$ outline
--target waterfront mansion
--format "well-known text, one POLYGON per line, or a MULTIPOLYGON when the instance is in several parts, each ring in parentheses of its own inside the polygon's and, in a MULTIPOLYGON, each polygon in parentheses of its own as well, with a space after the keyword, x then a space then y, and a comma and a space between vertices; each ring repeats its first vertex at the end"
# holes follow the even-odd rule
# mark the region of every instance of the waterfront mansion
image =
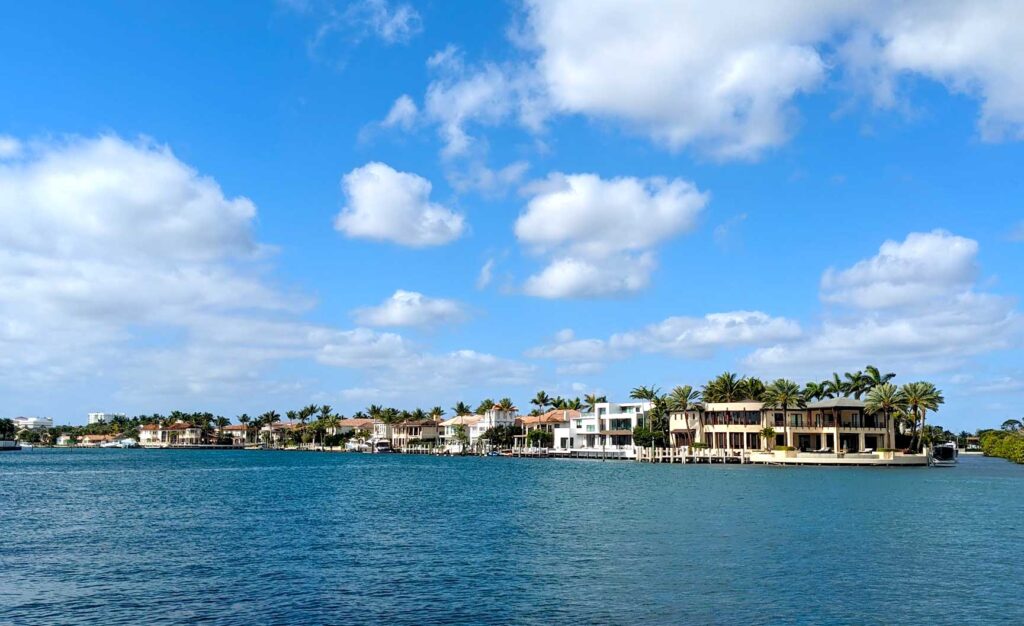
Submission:
POLYGON ((708 448, 726 450, 759 450, 775 446, 790 446, 802 451, 869 451, 895 447, 895 421, 880 414, 866 414, 864 401, 853 398, 842 397, 809 403, 803 408, 782 409, 769 407, 760 402, 707 403, 701 408, 672 412, 670 416, 670 428, 673 446, 686 446, 692 443, 705 444, 708 448), (774 441, 762 442, 762 432, 767 426, 774 430, 774 441))
POLYGON ((596 404, 591 412, 583 413, 565 414, 564 422, 553 427, 553 450, 557 453, 600 453, 610 458, 633 458, 634 454, 633 429, 643 424, 651 405, 647 400, 638 402, 618 403, 605 402, 596 404))

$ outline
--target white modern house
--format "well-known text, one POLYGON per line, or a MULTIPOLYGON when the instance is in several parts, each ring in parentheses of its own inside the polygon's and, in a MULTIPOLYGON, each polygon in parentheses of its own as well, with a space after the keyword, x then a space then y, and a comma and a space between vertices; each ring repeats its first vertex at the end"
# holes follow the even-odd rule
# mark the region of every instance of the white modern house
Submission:
POLYGON ((109 423, 115 418, 119 417, 121 418, 125 418, 126 414, 120 413, 91 412, 87 414, 89 425, 100 423, 109 423))
POLYGON ((17 430, 24 430, 22 429, 35 430, 47 429, 53 427, 53 422, 52 418, 44 417, 27 417, 21 416, 12 419, 17 430))
POLYGON ((504 410, 495 404, 491 409, 486 411, 482 414, 457 416, 445 421, 440 424, 442 430, 440 436, 445 447, 449 452, 463 452, 461 446, 457 443, 456 434, 460 426, 464 428, 468 439, 468 448, 472 448, 477 445, 482 435, 491 428, 498 426, 514 426, 517 418, 517 409, 504 410))
POLYGON ((567 425, 554 428, 554 452, 564 454, 583 453, 621 458, 633 458, 635 454, 632 434, 634 428, 643 424, 651 405, 648 401, 623 403, 599 403, 594 407, 593 412, 580 414, 569 419, 567 425))

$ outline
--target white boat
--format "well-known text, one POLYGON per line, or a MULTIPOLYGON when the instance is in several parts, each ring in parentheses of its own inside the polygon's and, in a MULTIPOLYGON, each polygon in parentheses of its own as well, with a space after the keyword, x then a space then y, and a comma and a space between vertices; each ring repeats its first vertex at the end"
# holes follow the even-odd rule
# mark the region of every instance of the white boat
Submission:
POLYGON ((929 465, 933 467, 953 467, 957 465, 958 450, 955 442, 948 442, 946 443, 933 446, 929 460, 929 465))
POLYGON ((22 442, 19 444, 22 450, 29 450, 33 448, 34 446, 30 443, 26 442, 22 442))

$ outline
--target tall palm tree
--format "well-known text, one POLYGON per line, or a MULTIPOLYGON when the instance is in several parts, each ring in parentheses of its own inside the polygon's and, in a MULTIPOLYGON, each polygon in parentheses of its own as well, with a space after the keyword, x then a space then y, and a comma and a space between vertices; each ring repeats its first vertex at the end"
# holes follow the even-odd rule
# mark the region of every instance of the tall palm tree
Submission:
POLYGON ((562 408, 566 410, 582 410, 583 404, 579 397, 575 397, 575 398, 564 401, 562 408))
POLYGON ((583 405, 586 412, 593 413, 597 404, 608 402, 606 396, 599 396, 595 394, 587 394, 584 398, 583 405))
POLYGON ((739 392, 742 400, 756 401, 762 401, 766 387, 762 381, 755 377, 744 377, 739 384, 739 392))
POLYGON ((476 414, 483 414, 494 407, 495 403, 491 398, 486 398, 480 402, 476 410, 476 414))
POLYGON ((244 439, 247 444, 249 441, 249 425, 252 419, 247 414, 243 413, 242 415, 238 416, 238 422, 245 427, 244 431, 245 435, 244 439))
POLYGON ((641 386, 633 388, 630 393, 630 398, 636 400, 647 401, 653 403, 656 399, 660 397, 660 389, 653 385, 649 387, 645 386, 641 386))
POLYGON ((869 390, 879 385, 890 382, 897 375, 893 372, 882 374, 876 366, 872 365, 866 365, 864 372, 864 377, 870 384, 869 390))
POLYGON ((787 444, 790 445, 789 424, 786 413, 791 408, 802 408, 806 406, 804 396, 798 384, 790 380, 780 378, 769 384, 765 391, 763 400, 766 407, 771 408, 777 408, 783 411, 784 426, 787 444))
POLYGON ((530 402, 539 412, 543 412, 545 408, 551 404, 551 399, 545 391, 540 390, 530 402))
POLYGON ((472 410, 465 402, 460 401, 452 408, 452 412, 457 416, 468 415, 474 412, 472 410))
POLYGON ((261 415, 261 420, 269 429, 268 440, 268 444, 273 445, 273 424, 281 421, 281 416, 275 411, 271 410, 261 415))
POLYGON ((436 422, 440 422, 445 412, 440 406, 434 406, 429 413, 430 419, 436 422))
POLYGON ((806 401, 821 400, 826 394, 823 384, 809 380, 805 385, 803 392, 804 397, 806 401))
POLYGON ((742 391, 740 384, 740 379, 737 374, 730 372, 724 372, 714 379, 705 384, 702 390, 702 396, 705 402, 733 402, 741 399, 742 391))
POLYGON ((513 402, 510 398, 504 397, 496 404, 501 410, 506 411, 514 411, 516 408, 513 402))
MULTIPOLYGON (((897 411, 905 409, 907 405, 906 398, 900 389, 890 383, 886 382, 873 387, 866 396, 865 411, 870 414, 881 412, 884 416, 887 430, 890 424, 889 420, 897 411)), ((889 444, 895 448, 895 440, 889 444)))
MULTIPOLYGON (((670 411, 684 412, 699 408, 698 402, 700 398, 700 392, 694 389, 691 385, 675 386, 667 398, 667 405, 670 411)), ((695 434, 703 434, 702 414, 700 410, 697 410, 697 428, 695 434)), ((691 443, 697 440, 695 436, 691 438, 691 443)))
POLYGON ((333 407, 326 404, 319 407, 319 416, 321 420, 325 419, 333 414, 333 407))
POLYGON ((843 378, 845 379, 844 384, 848 395, 852 395, 857 399, 870 388, 869 384, 862 371, 858 371, 852 373, 848 372, 844 373, 843 378))
POLYGON ((932 383, 924 381, 913 382, 902 386, 901 390, 905 397, 914 429, 911 449, 916 450, 919 442, 919 432, 926 424, 926 415, 928 410, 937 411, 940 405, 944 403, 944 398, 939 390, 932 383))
POLYGON ((822 383, 827 398, 834 398, 845 397, 848 395, 849 391, 847 383, 841 378, 839 374, 834 372, 831 379, 827 380, 822 383))

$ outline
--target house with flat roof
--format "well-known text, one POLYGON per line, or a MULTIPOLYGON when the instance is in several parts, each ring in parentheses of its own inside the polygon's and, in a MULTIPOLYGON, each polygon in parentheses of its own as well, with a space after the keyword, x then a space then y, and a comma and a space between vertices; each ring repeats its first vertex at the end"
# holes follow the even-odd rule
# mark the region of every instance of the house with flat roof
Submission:
POLYGON ((636 454, 632 435, 635 428, 646 423, 646 416, 652 405, 647 401, 636 402, 616 403, 606 402, 595 405, 592 412, 570 417, 565 426, 556 426, 553 430, 554 439, 553 450, 570 455, 574 452, 599 453, 603 455, 624 458, 633 458, 636 454))
POLYGON ((516 425, 522 429, 522 434, 515 436, 516 447, 527 447, 529 443, 529 434, 534 431, 540 431, 551 433, 553 442, 556 429, 568 427, 570 420, 579 418, 583 415, 580 410, 566 409, 553 409, 541 414, 522 416, 516 419, 516 425))
POLYGON ((775 446, 790 446, 803 451, 868 451, 895 446, 894 420, 883 415, 866 413, 864 401, 853 398, 843 397, 809 403, 805 407, 786 409, 767 407, 763 403, 751 401, 723 403, 707 403, 701 407, 685 411, 675 411, 670 414, 670 430, 673 444, 679 446, 701 443, 711 449, 733 451, 759 450, 775 446), (775 433, 773 441, 762 441, 762 432, 765 427, 771 427, 775 433))

